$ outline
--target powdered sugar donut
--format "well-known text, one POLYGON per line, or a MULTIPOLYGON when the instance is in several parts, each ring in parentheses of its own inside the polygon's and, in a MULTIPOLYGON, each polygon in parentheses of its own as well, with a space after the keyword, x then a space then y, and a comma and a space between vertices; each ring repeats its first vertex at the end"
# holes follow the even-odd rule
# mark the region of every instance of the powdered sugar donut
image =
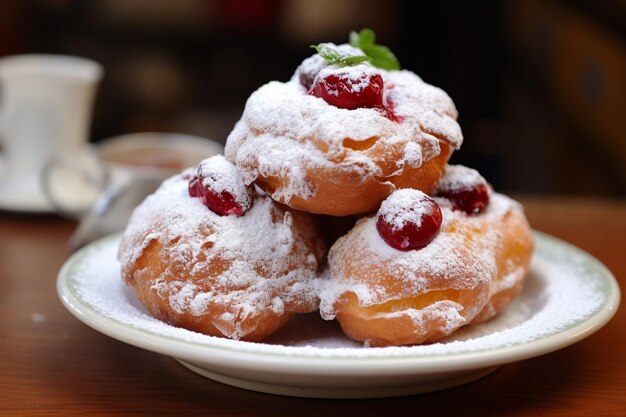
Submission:
POLYGON ((243 184, 238 169, 221 155, 204 160, 195 171, 188 171, 166 181, 134 211, 120 245, 119 256, 124 281, 133 288, 138 298, 152 315, 173 325, 211 335, 246 340, 261 340, 284 325, 294 312, 310 312, 318 307, 318 298, 315 288, 317 271, 324 258, 323 246, 307 214, 288 210, 243 184))
MULTIPOLYGON (((474 318, 473 323, 479 323, 487 320, 501 312, 516 295, 520 292, 528 270, 533 248, 533 239, 530 227, 522 213, 521 206, 505 215, 517 218, 512 220, 505 217, 501 224, 495 223, 489 227, 494 228, 501 227, 495 248, 496 272, 490 284, 490 297, 488 302, 481 312, 474 318)), ((436 195, 446 197, 452 207, 470 214, 481 213, 488 205, 490 192, 487 184, 483 177, 475 170, 462 166, 448 166, 444 177, 435 190, 436 195)))
POLYGON ((475 212, 464 210, 455 197, 435 197, 428 202, 424 195, 414 190, 395 191, 384 203, 378 215, 361 219, 351 231, 336 242, 329 252, 330 283, 322 297, 321 312, 325 319, 336 318, 347 335, 368 345, 402 345, 432 342, 475 320, 485 320, 500 311, 520 289, 523 278, 527 273, 533 246, 532 234, 520 206, 509 198, 488 190, 487 204, 475 212), (440 210, 440 227, 436 230, 430 227, 427 238, 415 248, 410 248, 406 241, 414 242, 433 218, 437 221, 437 210, 440 210))
MULTIPOLYGON (((330 65, 317 54, 303 62, 289 82, 271 82, 261 87, 249 97, 241 118, 227 139, 226 156, 240 167, 247 184, 255 183, 277 201, 307 212, 340 216, 364 213, 375 210, 386 197, 398 188, 413 188, 431 192, 435 187, 453 150, 459 148, 462 142, 462 133, 456 121, 457 112, 452 101, 444 91, 425 83, 416 75, 409 71, 377 69, 367 63, 346 66, 330 65)), ((339 50, 349 50, 350 45, 339 45, 339 50)))

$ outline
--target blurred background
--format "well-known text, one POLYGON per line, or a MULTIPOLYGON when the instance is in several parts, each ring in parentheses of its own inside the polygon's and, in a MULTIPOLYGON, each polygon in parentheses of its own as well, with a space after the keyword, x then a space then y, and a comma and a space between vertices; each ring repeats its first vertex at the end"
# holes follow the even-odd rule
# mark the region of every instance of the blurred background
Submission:
POLYGON ((408 1, 340 0, 28 0, 5 0, 0 3, 0 56, 34 52, 78 55, 94 59, 105 67, 105 76, 99 88, 90 139, 93 143, 118 134, 146 131, 171 131, 205 136, 223 142, 240 115, 249 94, 269 80, 288 80, 301 60, 313 53, 308 45, 325 41, 346 42, 350 30, 370 27, 376 31, 379 43, 389 46, 399 58, 403 67, 417 73, 427 82, 443 88, 455 100, 465 137, 464 145, 451 161, 477 168, 499 191, 529 193, 587 194, 616 197, 626 197, 626 2, 618 0, 593 1, 521 0, 505 1, 442 1, 419 4, 408 1))

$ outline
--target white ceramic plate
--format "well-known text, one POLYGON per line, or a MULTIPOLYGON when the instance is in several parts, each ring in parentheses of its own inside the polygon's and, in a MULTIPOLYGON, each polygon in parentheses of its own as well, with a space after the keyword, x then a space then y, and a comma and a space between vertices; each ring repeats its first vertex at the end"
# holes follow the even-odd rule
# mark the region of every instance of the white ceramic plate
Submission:
POLYGON ((211 379, 242 388, 277 394, 307 397, 340 398, 359 398, 396 396, 432 391, 462 384, 482 377, 501 365, 545 354, 572 344, 591 335, 609 321, 618 308, 620 297, 619 287, 610 272, 594 258, 577 248, 550 236, 536 232, 537 246, 529 276, 523 291, 502 314, 482 325, 464 327, 438 344, 408 347, 366 348, 346 338, 334 322, 325 322, 315 314, 303 315, 290 322, 287 327, 262 344, 209 337, 165 324, 149 316, 121 281, 118 264, 115 257, 120 235, 110 236, 95 242, 73 255, 58 274, 57 289, 62 302, 77 318, 100 332, 132 345, 173 357, 190 369, 211 379))

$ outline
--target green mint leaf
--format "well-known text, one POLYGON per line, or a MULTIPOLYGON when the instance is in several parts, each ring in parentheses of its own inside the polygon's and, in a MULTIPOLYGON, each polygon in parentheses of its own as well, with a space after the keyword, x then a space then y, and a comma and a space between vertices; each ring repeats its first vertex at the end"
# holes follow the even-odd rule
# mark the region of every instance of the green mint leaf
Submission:
POLYGON ((371 29, 365 28, 359 32, 351 31, 349 37, 349 42, 351 46, 364 50, 366 48, 375 44, 375 33, 371 29))
POLYGON ((317 45, 311 45, 329 64, 346 65, 353 65, 362 62, 371 60, 372 59, 363 53, 362 54, 341 50, 332 44, 326 43, 322 43, 317 45))
POLYGON ((394 54, 385 46, 375 44, 376 37, 374 31, 365 27, 359 32, 351 31, 349 38, 349 43, 354 47, 361 49, 370 59, 371 64, 379 68, 390 70, 397 70, 401 68, 398 60, 394 54))
POLYGON ((355 56, 347 57, 342 60, 342 63, 346 65, 354 65, 362 62, 371 61, 371 57, 364 55, 362 56, 355 56))
POLYGON ((354 47, 356 48, 360 48, 360 34, 355 31, 351 31, 349 37, 349 44, 354 47))
POLYGON ((362 47, 372 46, 376 44, 375 43, 376 37, 374 31, 368 28, 363 28, 359 33, 359 45, 362 47))
POLYGON ((379 68, 389 70, 400 70, 400 64, 397 58, 387 47, 380 45, 374 45, 367 47, 364 51, 367 56, 371 58, 371 64, 379 68))

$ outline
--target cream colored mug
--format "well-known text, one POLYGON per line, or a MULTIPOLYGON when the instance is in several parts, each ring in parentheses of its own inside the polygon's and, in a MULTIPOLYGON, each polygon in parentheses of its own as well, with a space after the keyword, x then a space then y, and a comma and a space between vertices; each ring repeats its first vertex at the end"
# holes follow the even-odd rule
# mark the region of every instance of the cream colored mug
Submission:
POLYGON ((24 54, 0 58, 0 208, 21 211, 49 211, 49 204, 43 193, 40 177, 41 170, 50 158, 58 152, 78 152, 87 145, 93 104, 98 83, 102 76, 103 69, 98 63, 84 58, 64 55, 24 54))

